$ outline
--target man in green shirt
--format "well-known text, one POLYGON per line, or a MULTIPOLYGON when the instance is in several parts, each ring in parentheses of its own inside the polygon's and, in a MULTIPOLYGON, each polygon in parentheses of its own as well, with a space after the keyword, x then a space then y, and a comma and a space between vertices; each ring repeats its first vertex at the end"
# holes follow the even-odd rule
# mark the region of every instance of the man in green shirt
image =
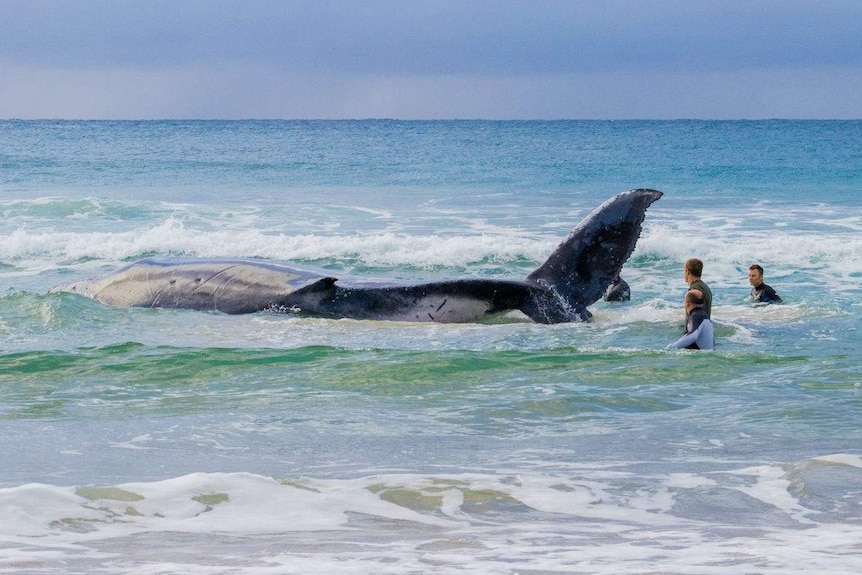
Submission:
POLYGON ((703 262, 697 258, 690 258, 685 262, 684 273, 684 277, 689 286, 689 290, 696 290, 702 293, 704 302, 703 307, 706 312, 707 317, 711 318, 712 293, 709 287, 701 278, 703 267, 703 262))

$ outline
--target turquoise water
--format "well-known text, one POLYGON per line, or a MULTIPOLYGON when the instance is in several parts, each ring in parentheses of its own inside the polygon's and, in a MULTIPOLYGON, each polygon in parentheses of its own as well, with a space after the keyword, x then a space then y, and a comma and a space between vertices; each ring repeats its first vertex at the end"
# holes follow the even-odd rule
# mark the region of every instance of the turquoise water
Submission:
POLYGON ((862 122, 44 122, 0 122, 0 573, 698 573, 835 573, 856 571, 862 537, 862 384, 860 314, 862 306, 862 122), (523 277, 539 265, 577 222, 607 197, 634 187, 660 188, 666 195, 650 208, 637 249, 623 270, 634 297, 625 304, 596 303, 593 324, 536 325, 513 313, 478 324, 440 325, 290 318, 271 313, 233 316, 184 311, 109 308, 74 294, 47 293, 51 287, 102 274, 143 256, 250 257, 295 261, 345 273, 391 278, 523 277), (682 330, 683 261, 694 256, 705 260, 704 278, 712 288, 718 345, 714 352, 664 351, 682 330), (786 303, 759 308, 748 303, 747 266, 758 261, 786 303))

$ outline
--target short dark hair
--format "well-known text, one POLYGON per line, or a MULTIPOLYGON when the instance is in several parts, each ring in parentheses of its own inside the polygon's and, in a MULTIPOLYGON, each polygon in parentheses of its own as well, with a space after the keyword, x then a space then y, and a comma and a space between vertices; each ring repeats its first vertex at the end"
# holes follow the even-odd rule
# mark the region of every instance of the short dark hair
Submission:
POLYGON ((747 269, 752 270, 757 270, 761 276, 762 274, 763 276, 764 271, 763 267, 757 264, 753 264, 747 269))
POLYGON ((703 263, 700 259, 696 258, 689 258, 685 263, 685 269, 692 275, 696 277, 701 277, 703 269, 703 263))

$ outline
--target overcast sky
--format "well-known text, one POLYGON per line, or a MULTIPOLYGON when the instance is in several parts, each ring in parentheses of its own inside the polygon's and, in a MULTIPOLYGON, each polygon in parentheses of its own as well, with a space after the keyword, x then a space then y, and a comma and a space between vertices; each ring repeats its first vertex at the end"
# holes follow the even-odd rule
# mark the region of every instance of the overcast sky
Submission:
POLYGON ((185 118, 624 119, 862 118, 862 0, 113 0, 0 0, 0 118, 78 118, 119 119, 185 118))

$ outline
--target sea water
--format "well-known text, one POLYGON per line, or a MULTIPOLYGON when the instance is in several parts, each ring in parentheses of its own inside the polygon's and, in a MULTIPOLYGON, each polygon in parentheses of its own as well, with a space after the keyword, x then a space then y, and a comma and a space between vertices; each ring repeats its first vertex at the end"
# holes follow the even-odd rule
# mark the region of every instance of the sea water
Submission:
POLYGON ((385 121, 91 122, 3 121, 0 132, 0 573, 273 574, 344 573, 832 574, 859 571, 862 551, 862 122, 767 121, 757 122, 409 122, 385 121), (522 278, 539 265, 583 216, 615 193, 640 186, 660 189, 666 195, 649 209, 640 240, 622 275, 633 289, 630 303, 594 303, 592 324, 535 325, 516 312, 475 324, 449 325, 301 318, 269 313, 234 316, 181 310, 115 309, 71 293, 48 293, 51 287, 96 276, 145 256, 243 257, 294 261, 345 274, 404 280, 462 277, 522 278), (693 256, 705 261, 704 280, 713 288, 717 346, 710 353, 663 349, 683 330, 683 262, 693 256), (758 262, 785 303, 759 307, 748 301, 747 267, 758 262))

